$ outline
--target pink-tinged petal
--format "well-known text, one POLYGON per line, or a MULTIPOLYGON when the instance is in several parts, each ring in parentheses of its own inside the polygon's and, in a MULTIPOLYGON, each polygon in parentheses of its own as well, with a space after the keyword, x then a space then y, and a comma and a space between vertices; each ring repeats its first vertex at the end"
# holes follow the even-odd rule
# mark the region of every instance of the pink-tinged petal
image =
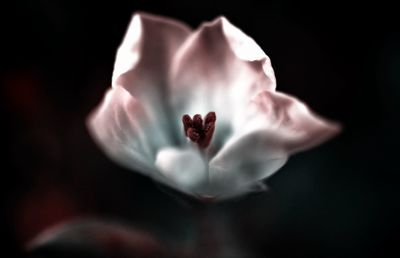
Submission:
POLYGON ((172 58, 175 54, 176 50, 181 46, 191 31, 186 25, 174 19, 143 13, 138 13, 133 16, 122 43, 118 49, 115 64, 113 75, 113 87, 118 86, 122 86, 134 96, 143 101, 147 99, 141 99, 142 96, 146 98, 150 94, 157 94, 161 95, 166 85, 168 77, 169 69, 172 63, 172 58))
POLYGON ((337 134, 340 130, 340 126, 315 115, 301 102, 295 98, 278 92, 264 91, 256 96, 250 103, 246 111, 246 119, 242 121, 243 125, 241 129, 237 131, 210 162, 210 175, 211 181, 224 195, 231 195, 236 191, 246 191, 248 186, 271 175, 284 165, 290 154, 311 148, 327 140, 337 134))
POLYGON ((230 124, 233 118, 233 114, 243 109, 246 103, 260 91, 275 89, 275 76, 269 59, 257 44, 249 37, 233 25, 223 16, 211 22, 202 24, 185 42, 177 52, 173 63, 170 82, 172 102, 176 112, 180 115, 183 111, 188 114, 205 114, 211 111, 215 111, 219 119, 220 124, 225 122, 230 124))
POLYGON ((139 100, 145 105, 148 112, 155 116, 164 123, 168 123, 168 117, 170 112, 167 110, 168 82, 170 68, 172 64, 172 60, 175 53, 191 32, 190 28, 180 22, 170 18, 143 13, 137 13, 133 17, 122 43, 117 52, 112 81, 112 87, 123 87, 133 96, 139 100))
POLYGON ((337 123, 330 121, 315 114, 302 102, 294 97, 282 93, 276 92, 265 91, 258 94, 251 102, 248 109, 247 118, 243 130, 253 130, 257 127, 267 129, 285 150, 290 154, 300 151, 306 150, 316 146, 336 135, 341 130, 341 126, 337 123))
POLYGON ((129 168, 140 172, 154 174, 155 169, 154 162, 156 154, 159 148, 168 144, 169 142, 164 130, 160 130, 157 126, 156 118, 152 117, 144 108, 143 104, 122 87, 117 87, 109 90, 106 94, 103 101, 100 105, 88 118, 87 123, 89 131, 98 144, 109 157, 118 163, 129 168))

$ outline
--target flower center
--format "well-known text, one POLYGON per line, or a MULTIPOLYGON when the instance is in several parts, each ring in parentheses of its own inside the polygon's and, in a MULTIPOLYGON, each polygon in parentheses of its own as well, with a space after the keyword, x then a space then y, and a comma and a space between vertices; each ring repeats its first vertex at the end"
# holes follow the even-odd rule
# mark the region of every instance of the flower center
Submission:
POLYGON ((210 112, 204 117, 204 122, 200 114, 195 114, 192 119, 188 114, 183 115, 182 120, 184 127, 184 132, 187 137, 193 142, 197 143, 200 148, 207 148, 211 141, 215 128, 216 116, 215 112, 210 112))

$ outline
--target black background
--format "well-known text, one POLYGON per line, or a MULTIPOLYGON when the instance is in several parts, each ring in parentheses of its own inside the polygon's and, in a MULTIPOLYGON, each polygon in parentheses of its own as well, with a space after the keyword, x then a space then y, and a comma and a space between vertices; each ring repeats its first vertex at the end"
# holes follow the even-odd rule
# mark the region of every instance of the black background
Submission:
POLYGON ((22 255, 22 246, 44 228, 66 219, 81 216, 92 216, 124 220, 162 235, 178 244, 185 239, 186 225, 190 228, 196 219, 191 210, 163 191, 147 178, 121 168, 107 159, 91 140, 84 125, 85 117, 99 102, 110 83, 115 52, 124 34, 132 13, 139 10, 174 17, 195 28, 203 21, 223 15, 257 41, 271 59, 278 82, 278 90, 297 96, 321 115, 341 122, 345 129, 340 136, 316 149, 294 156, 284 168, 267 180, 270 191, 214 205, 210 208, 231 221, 230 230, 242 249, 251 250, 255 257, 400 257, 399 184, 400 176, 398 166, 400 87, 400 37, 395 8, 380 2, 369 5, 334 1, 317 4, 283 1, 239 1, 230 3, 218 1, 115 1, 16 1, 3 8, 1 19, 2 36, 1 102, 5 111, 2 119, 5 127, 2 141, 6 151, 2 175, 2 223, 5 252, 12 252, 9 257, 22 255))

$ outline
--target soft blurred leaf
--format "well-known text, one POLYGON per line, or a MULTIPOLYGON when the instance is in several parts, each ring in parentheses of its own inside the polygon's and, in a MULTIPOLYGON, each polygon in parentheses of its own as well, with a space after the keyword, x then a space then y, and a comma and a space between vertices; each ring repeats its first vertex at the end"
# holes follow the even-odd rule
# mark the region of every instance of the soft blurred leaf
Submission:
POLYGON ((58 225, 43 232, 31 241, 27 246, 28 251, 35 257, 116 257, 120 258, 161 257, 179 257, 168 250, 164 245, 148 232, 136 229, 134 227, 120 223, 111 222, 94 219, 79 219, 58 225))

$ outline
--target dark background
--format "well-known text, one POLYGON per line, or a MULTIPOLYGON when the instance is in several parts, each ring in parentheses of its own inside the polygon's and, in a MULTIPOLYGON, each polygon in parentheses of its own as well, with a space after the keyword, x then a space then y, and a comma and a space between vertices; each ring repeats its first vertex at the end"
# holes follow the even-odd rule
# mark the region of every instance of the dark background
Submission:
POLYGON ((294 95, 303 100, 319 114, 341 122, 345 129, 340 136, 318 148, 292 157, 287 165, 268 180, 270 191, 210 206, 212 210, 230 222, 229 228, 238 249, 250 250, 255 257, 364 257, 400 257, 399 182, 400 176, 398 166, 400 91, 400 37, 395 8, 381 2, 361 5, 335 1, 318 4, 296 3, 281 1, 259 3, 251 0, 226 3, 215 1, 158 2, 150 1, 76 1, 27 0, 14 2, 3 8, 1 19, 1 104, 6 112, 2 116, 5 162, 1 170, 2 196, 1 209, 4 252, 10 252, 9 257, 22 255, 22 246, 44 228, 66 219, 85 216, 123 220, 153 232, 179 246, 195 233, 196 217, 193 210, 168 194, 147 178, 119 167, 107 159, 90 138, 84 124, 86 116, 99 102, 110 83, 115 52, 123 36, 133 12, 140 10, 173 17, 195 27, 222 14, 254 39, 271 58, 278 82, 278 90, 294 95))

